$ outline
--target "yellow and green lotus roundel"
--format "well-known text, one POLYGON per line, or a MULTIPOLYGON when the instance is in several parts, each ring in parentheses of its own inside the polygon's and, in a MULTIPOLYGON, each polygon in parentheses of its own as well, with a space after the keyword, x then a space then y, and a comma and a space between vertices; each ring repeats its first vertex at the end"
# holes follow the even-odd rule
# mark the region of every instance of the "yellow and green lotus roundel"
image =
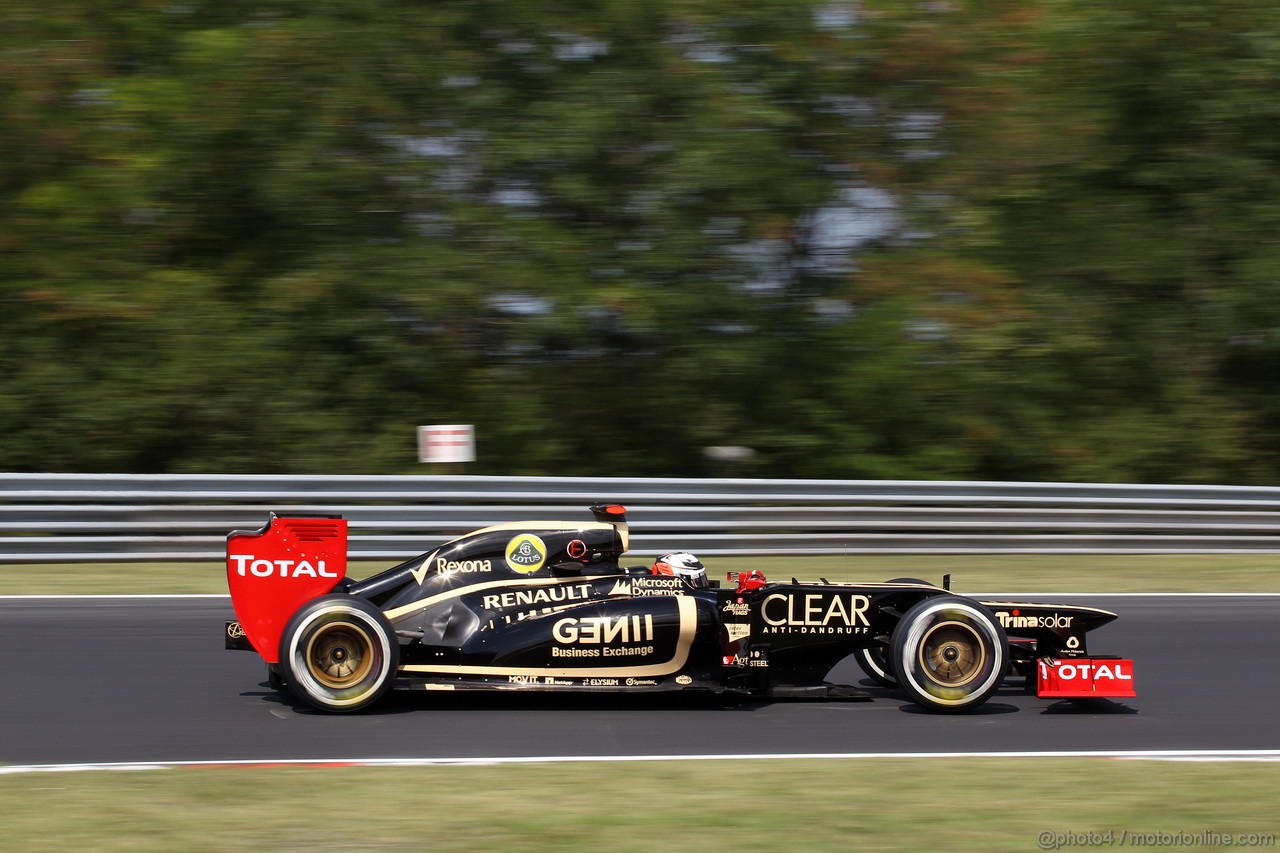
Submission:
POLYGON ((513 571, 523 574, 531 574, 537 571, 544 565, 547 554, 546 544, 538 536, 530 534, 522 534, 510 540, 505 551, 506 562, 513 571))

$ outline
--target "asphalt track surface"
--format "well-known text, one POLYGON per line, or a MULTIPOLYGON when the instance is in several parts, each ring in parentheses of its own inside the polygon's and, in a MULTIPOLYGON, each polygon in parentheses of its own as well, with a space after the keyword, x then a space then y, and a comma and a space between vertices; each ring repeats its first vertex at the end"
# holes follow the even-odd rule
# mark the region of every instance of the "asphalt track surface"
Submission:
POLYGON ((867 686, 876 698, 870 702, 761 701, 737 703, 682 697, 621 697, 472 693, 398 692, 372 711, 353 715, 324 715, 282 698, 266 686, 264 666, 255 654, 223 650, 222 621, 232 616, 229 600, 218 598, 101 599, 36 598, 0 600, 0 639, 6 676, 0 694, 0 765, 167 762, 683 755, 1185 750, 1274 750, 1279 748, 1280 666, 1280 597, 1053 597, 1118 611, 1122 618, 1090 635, 1090 650, 1133 657, 1138 699, 1082 705, 1038 699, 1008 685, 977 713, 957 717, 926 714, 899 694, 872 686, 850 660, 837 667, 830 680, 867 686))

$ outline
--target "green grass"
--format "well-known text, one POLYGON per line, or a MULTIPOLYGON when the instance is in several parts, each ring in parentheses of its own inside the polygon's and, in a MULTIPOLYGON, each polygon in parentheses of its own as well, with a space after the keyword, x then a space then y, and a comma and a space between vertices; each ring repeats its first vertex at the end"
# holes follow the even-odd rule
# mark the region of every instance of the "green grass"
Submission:
POLYGON ((186 594, 227 593, 224 566, 216 563, 76 563, 72 564, 22 564, 0 565, 0 594, 186 594))
POLYGON ((983 759, 958 760, 828 760, 664 762, 407 768, 192 768, 134 773, 44 773, 0 777, 6 849, 123 851, 390 850, 600 851, 929 849, 936 850, 1036 850, 1041 833, 1224 833, 1275 834, 1280 826, 1273 807, 1280 798, 1280 764, 1182 764, 1084 759, 983 759))
MULTIPOLYGON (((878 581, 907 575, 940 583, 943 573, 951 573, 956 591, 1013 592, 1188 592, 1201 591, 1280 592, 1280 557, 1269 555, 1221 556, 1080 555, 894 556, 759 557, 707 558, 712 577, 723 579, 725 571, 759 568, 773 581, 787 578, 878 581)), ((221 563, 143 563, 127 564, 0 565, 0 594, 226 593, 224 569, 221 563)), ((361 579, 393 564, 388 562, 352 564, 348 574, 361 579)), ((636 565, 646 561, 635 557, 636 565)))

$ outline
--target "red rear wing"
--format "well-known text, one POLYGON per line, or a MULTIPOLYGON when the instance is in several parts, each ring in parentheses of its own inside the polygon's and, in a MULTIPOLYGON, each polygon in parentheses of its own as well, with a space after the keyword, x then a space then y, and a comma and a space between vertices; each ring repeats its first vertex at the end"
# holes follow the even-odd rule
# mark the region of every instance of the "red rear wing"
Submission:
POLYGON ((227 580, 237 618, 251 644, 268 663, 277 663, 280 636, 287 620, 303 603, 331 591, 345 577, 347 560, 347 520, 339 518, 283 518, 272 513, 265 528, 258 531, 233 531, 227 537, 227 580))

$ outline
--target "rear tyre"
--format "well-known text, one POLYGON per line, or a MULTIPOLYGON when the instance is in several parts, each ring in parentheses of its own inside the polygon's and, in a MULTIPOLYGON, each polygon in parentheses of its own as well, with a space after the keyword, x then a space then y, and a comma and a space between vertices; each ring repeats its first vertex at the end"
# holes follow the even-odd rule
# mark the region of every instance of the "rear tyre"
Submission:
MULTIPOLYGON (((897 687, 897 681, 892 671, 888 656, 888 645, 877 642, 871 646, 855 651, 853 657, 865 674, 875 682, 886 687, 897 687)), ((904 577, 890 579, 884 583, 915 584, 929 586, 934 586, 927 581, 915 578, 904 577)))
POLYGON ((889 657, 898 685, 917 703, 931 710, 947 713, 969 712, 987 701, 999 687, 1008 666, 1008 643, 1003 629, 987 609, 972 600, 958 596, 940 595, 921 600, 903 615, 893 633, 889 657))
POLYGON ((315 708, 338 713, 355 711, 373 704, 392 687, 398 667, 399 646, 390 624, 380 610, 362 598, 339 594, 320 597, 305 604, 289 619, 282 634, 279 655, 279 664, 284 681, 298 697, 315 708))

